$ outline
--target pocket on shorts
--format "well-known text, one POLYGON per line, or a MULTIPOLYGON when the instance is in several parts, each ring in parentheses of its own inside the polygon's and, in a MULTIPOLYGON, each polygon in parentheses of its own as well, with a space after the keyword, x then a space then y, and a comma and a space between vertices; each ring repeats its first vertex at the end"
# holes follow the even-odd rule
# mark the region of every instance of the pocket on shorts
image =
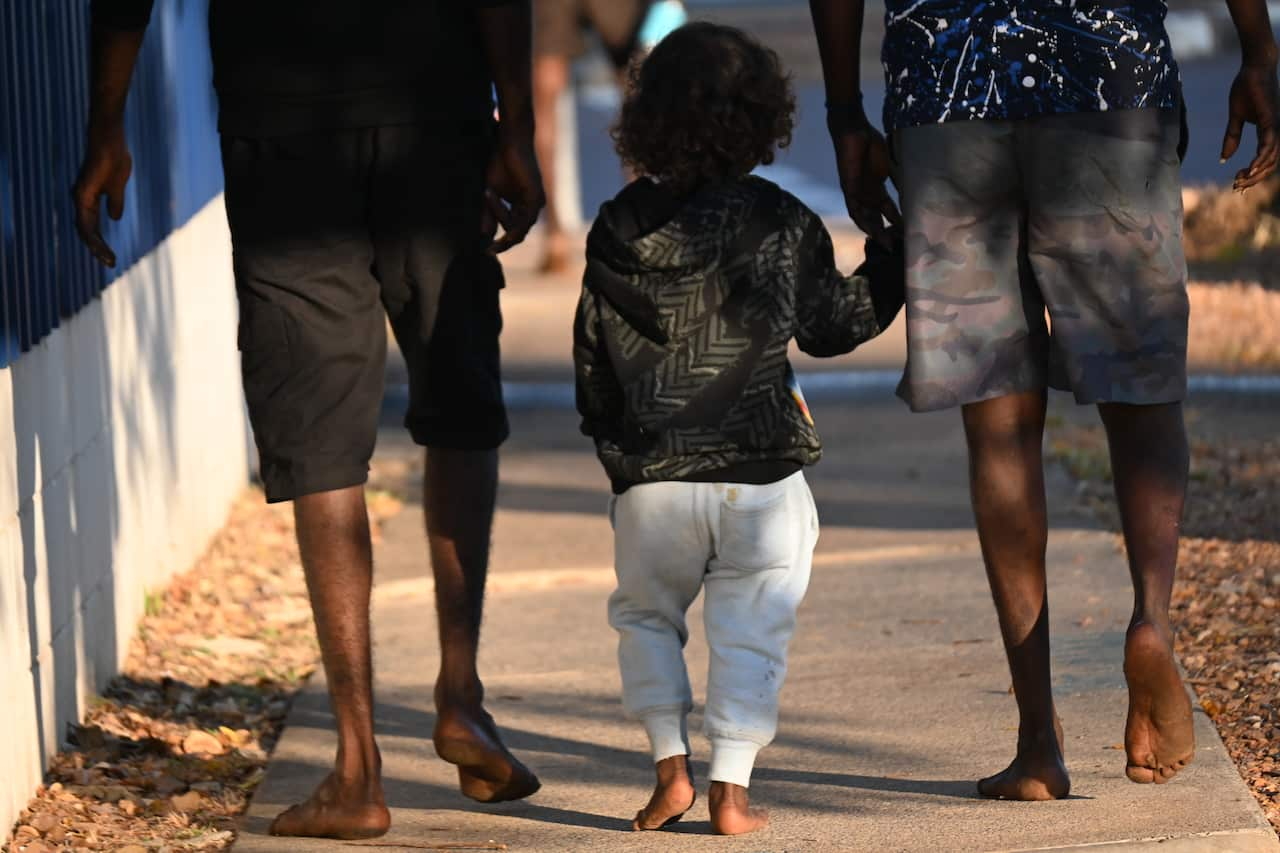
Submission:
POLYGON ((788 567, 794 558, 796 531, 787 489, 781 482, 767 486, 741 486, 727 483, 720 513, 718 560, 745 572, 755 572, 788 567))
POLYGON ((261 402, 271 398, 291 373, 291 351, 287 318, 278 306, 243 289, 239 294, 239 319, 237 343, 241 358, 241 368, 246 399, 250 406, 250 415, 261 402))

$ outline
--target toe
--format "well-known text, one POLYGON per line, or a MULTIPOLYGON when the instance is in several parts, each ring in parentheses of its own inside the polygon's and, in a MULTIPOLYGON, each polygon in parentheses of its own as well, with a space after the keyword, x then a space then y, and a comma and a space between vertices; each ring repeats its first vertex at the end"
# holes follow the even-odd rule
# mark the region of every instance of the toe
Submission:
POLYGON ((1126 769, 1126 776, 1133 782, 1141 784, 1148 784, 1155 781, 1155 772, 1150 768, 1129 764, 1126 769))

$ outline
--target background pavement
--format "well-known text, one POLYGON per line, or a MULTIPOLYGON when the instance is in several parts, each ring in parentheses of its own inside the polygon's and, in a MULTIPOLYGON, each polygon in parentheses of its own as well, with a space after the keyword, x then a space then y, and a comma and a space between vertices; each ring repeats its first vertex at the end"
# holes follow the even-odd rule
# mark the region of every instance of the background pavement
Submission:
MULTIPOLYGON (((1050 549, 1056 684, 1074 785, 1071 799, 1037 804, 990 802, 974 796, 974 779, 1003 767, 1013 753, 1016 713, 968 507, 963 440, 955 413, 914 417, 881 390, 810 395, 828 455, 809 475, 824 523, 813 578, 794 644, 777 743, 762 753, 751 794, 772 812, 772 829, 736 840, 711 837, 702 800, 673 833, 631 834, 628 821, 647 796, 652 774, 641 727, 624 719, 605 600, 612 584, 612 539, 604 513, 608 485, 572 415, 552 394, 529 396, 513 415, 514 437, 505 449, 482 661, 491 708, 510 744, 541 776, 545 787, 529 801, 486 808, 460 797, 453 769, 433 756, 431 686, 437 658, 430 584, 416 500, 386 526, 378 549, 375 603, 378 721, 394 823, 390 836, 363 846, 398 849, 831 851, 835 850, 1022 850, 1130 841, 1112 849, 1178 851, 1280 851, 1277 841, 1227 756, 1209 719, 1197 708, 1198 753, 1191 768, 1166 787, 1133 786, 1124 777, 1122 639, 1131 601, 1126 570, 1112 538, 1077 508, 1069 482, 1053 478, 1054 526, 1050 549)), ((299 697, 236 847, 237 851, 330 851, 358 845, 270 838, 262 834, 275 812, 308 794, 330 766, 334 742, 323 682, 317 675, 299 697)), ((504 304, 507 315, 506 359, 512 376, 552 387, 569 377, 569 319, 577 288, 528 276, 531 248, 515 256, 504 304)), ((378 484, 415 497, 422 461, 395 425, 394 401, 374 469, 378 484)), ((894 336, 840 365, 870 369, 902 363, 894 336)), ((702 696, 707 658, 696 611, 688 658, 697 696, 702 696)), ((706 742, 697 737, 695 773, 705 773, 706 742)))

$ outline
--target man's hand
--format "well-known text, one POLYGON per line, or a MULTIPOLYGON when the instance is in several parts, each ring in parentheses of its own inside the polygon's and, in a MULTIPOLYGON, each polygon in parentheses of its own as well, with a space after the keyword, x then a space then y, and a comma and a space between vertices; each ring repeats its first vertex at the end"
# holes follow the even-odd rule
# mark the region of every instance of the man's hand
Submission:
POLYGON ((86 152, 72 192, 77 232, 97 260, 107 267, 115 267, 116 255, 102 237, 100 229, 101 200, 105 195, 109 216, 118 221, 124 213, 124 192, 133 167, 124 132, 125 107, 130 81, 151 12, 152 0, 93 0, 91 23, 90 96, 86 152))
POLYGON ((1242 66, 1231 87, 1229 98, 1229 117, 1221 154, 1224 163, 1238 151, 1244 124, 1248 122, 1256 125, 1258 145, 1256 155, 1248 167, 1240 170, 1236 175, 1233 188, 1239 192, 1255 185, 1273 173, 1280 158, 1280 85, 1277 81, 1276 64, 1266 62, 1259 64, 1246 64, 1242 66))
POLYGON ((901 215, 887 191, 885 183, 890 173, 890 152, 885 138, 860 112, 852 116, 830 116, 828 122, 833 142, 840 183, 848 211, 854 222, 869 236, 886 249, 892 251, 894 247, 893 232, 901 228, 901 215))
POLYGON ((522 242, 537 219, 546 199, 534 149, 532 132, 504 132, 500 124, 498 142, 488 167, 486 179, 486 206, 482 223, 483 233, 492 239, 489 251, 501 253, 522 242), (500 224, 504 233, 500 238, 493 239, 500 224))
POLYGON ((108 213, 113 220, 120 220, 124 211, 124 193, 132 168, 132 160, 127 145, 122 125, 114 124, 108 128, 90 128, 85 157, 72 192, 77 233, 97 260, 107 267, 116 266, 116 255, 100 233, 100 214, 102 196, 106 197, 108 213))
POLYGON ((484 234, 492 240, 500 223, 504 231, 502 237, 491 242, 490 251, 500 253, 522 242, 546 202, 533 143, 534 133, 531 73, 531 0, 516 0, 512 2, 481 4, 476 14, 496 92, 499 119, 497 147, 490 161, 486 179, 486 208, 483 222, 484 234))

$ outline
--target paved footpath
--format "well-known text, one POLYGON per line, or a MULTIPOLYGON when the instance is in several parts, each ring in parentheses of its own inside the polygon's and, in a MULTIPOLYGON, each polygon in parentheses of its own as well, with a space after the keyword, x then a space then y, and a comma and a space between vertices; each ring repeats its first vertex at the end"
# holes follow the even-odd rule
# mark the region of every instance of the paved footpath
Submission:
MULTIPOLYGON (((611 584, 611 536, 604 513, 608 487, 570 411, 552 408, 514 413, 514 437, 505 450, 482 659, 490 707, 515 751, 541 775, 544 789, 526 802, 486 807, 458 795, 454 771, 432 753, 431 683, 438 660, 419 509, 413 504, 389 523, 377 551, 376 628, 377 718, 394 829, 384 839, 359 844, 278 839, 263 835, 273 814, 309 793, 332 761, 334 738, 321 676, 304 688, 244 824, 237 851, 332 851, 363 845, 396 850, 446 849, 536 851, 1001 851, 1105 845, 1104 850, 1280 852, 1276 841, 1202 711, 1196 710, 1198 751, 1193 765, 1168 786, 1137 786, 1124 779, 1122 639, 1130 602, 1127 573, 1112 537, 1075 509, 1069 482, 1053 480, 1054 527, 1050 548, 1056 690, 1066 731, 1073 795, 1065 801, 1026 804, 984 801, 975 796, 974 779, 1005 766, 1015 740, 1015 708, 967 504, 963 441, 955 414, 912 416, 884 394, 875 398, 813 401, 828 456, 810 475, 824 525, 813 578, 795 638, 778 739, 762 753, 752 789, 753 801, 771 809, 772 828, 740 839, 711 838, 703 801, 671 833, 630 833, 628 820, 647 797, 651 776, 642 729, 624 719, 605 600, 611 584)), ((420 469, 417 453, 389 430, 375 465, 384 477, 414 482, 420 469)), ((696 612, 688 657, 697 696, 703 694, 707 657, 696 612)), ((697 737, 695 773, 705 773, 706 741, 697 737)))

